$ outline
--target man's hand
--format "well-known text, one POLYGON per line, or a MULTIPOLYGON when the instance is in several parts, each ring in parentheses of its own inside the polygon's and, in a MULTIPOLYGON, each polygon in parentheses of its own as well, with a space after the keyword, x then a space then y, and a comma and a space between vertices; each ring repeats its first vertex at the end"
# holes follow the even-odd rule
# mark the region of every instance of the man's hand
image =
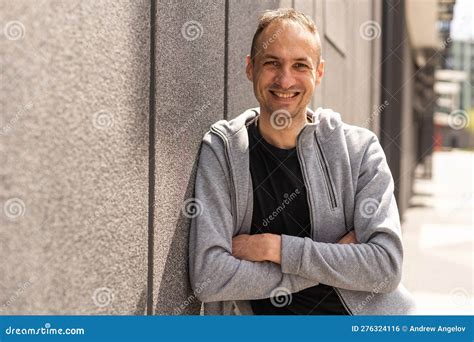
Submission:
MULTIPOLYGON (((244 234, 235 236, 232 240, 232 255, 238 259, 250 261, 270 261, 280 265, 281 261, 281 236, 279 235, 266 233, 264 234, 258 234, 252 235, 244 234)), ((337 243, 342 244, 358 243, 356 239, 355 232, 352 230, 341 238, 337 243)))
POLYGON ((342 237, 338 242, 339 244, 343 244, 358 243, 356 239, 355 233, 354 230, 351 230, 351 231, 342 237))
POLYGON ((273 234, 257 234, 253 235, 243 234, 236 236, 232 239, 232 255, 237 258, 242 260, 255 261, 264 261, 268 260, 269 253, 269 249, 276 247, 271 244, 274 243, 275 237, 280 238, 280 236, 273 234), (269 235, 275 236, 270 238, 269 235))
POLYGON ((250 261, 270 261, 279 264, 281 263, 281 236, 275 234, 266 233, 262 234, 257 234, 253 235, 243 234, 234 237, 232 241, 232 255, 238 259, 250 261))

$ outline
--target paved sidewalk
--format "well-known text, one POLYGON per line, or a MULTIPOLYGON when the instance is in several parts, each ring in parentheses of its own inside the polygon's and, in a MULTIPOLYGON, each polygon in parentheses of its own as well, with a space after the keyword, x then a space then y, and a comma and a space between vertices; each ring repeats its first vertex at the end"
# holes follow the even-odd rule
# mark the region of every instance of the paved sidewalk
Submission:
POLYGON ((431 180, 416 179, 414 186, 414 196, 411 201, 411 208, 406 211, 402 225, 405 254, 404 263, 403 283, 414 296, 417 301, 420 314, 461 315, 474 315, 473 287, 474 279, 473 265, 474 261, 473 247, 474 235, 474 203, 473 198, 474 176, 474 152, 452 151, 450 152, 435 152, 433 156, 433 176, 431 180))

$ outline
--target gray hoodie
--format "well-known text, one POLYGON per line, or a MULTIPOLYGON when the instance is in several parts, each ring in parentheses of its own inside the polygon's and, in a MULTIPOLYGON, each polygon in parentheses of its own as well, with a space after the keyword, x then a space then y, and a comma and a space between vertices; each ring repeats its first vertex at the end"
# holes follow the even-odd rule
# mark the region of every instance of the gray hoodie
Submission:
POLYGON ((294 293, 321 283, 332 286, 349 312, 354 315, 397 315, 414 314, 414 300, 401 283, 403 253, 399 215, 394 195, 394 182, 383 151, 375 134, 369 130, 343 123, 339 114, 327 109, 306 112, 313 120, 302 129, 297 138, 297 151, 308 196, 311 224, 311 238, 282 235, 281 265, 270 262, 252 262, 232 257, 232 238, 237 235, 250 233, 253 205, 253 189, 249 166, 249 141, 246 127, 259 115, 259 109, 254 107, 230 121, 221 120, 212 125, 210 131, 205 134, 201 146, 195 184, 195 204, 199 209, 192 219, 189 246, 189 268, 191 285, 196 295, 204 304, 204 315, 253 314, 249 300, 271 298, 277 293, 294 293), (337 244, 338 240, 353 228, 359 244, 337 244))

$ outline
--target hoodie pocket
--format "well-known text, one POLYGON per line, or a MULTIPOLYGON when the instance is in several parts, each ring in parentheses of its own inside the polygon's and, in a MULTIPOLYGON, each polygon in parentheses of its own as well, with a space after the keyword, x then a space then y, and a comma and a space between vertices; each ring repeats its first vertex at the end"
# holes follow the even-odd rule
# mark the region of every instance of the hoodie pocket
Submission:
POLYGON ((317 147, 317 152, 319 165, 323 175, 326 187, 327 194, 329 202, 330 208, 334 210, 338 207, 338 202, 334 185, 332 179, 329 167, 322 148, 320 143, 318 137, 316 137, 317 147))

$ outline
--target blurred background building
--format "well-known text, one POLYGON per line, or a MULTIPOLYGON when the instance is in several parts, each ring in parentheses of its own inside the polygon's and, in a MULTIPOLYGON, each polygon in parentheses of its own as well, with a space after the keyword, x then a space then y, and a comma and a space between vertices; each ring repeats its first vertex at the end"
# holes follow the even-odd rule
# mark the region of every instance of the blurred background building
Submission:
MULTIPOLYGON (((395 181, 396 194, 407 242, 407 287, 415 292, 424 290, 416 271, 425 266, 413 263, 418 254, 418 233, 426 211, 410 216, 420 196, 419 179, 429 189, 436 167, 442 167, 452 159, 434 159, 436 151, 473 148, 473 26, 472 5, 466 0, 358 0, 234 0, 70 1, 45 0, 37 2, 0 0, 0 241, 0 314, 199 314, 200 304, 190 290, 187 272, 187 245, 189 221, 183 211, 183 203, 192 196, 196 158, 200 140, 211 124, 220 119, 231 119, 257 103, 245 74, 245 63, 259 14, 266 9, 292 6, 312 16, 320 31, 326 74, 312 101, 312 107, 328 107, 340 112, 345 122, 369 128, 379 136, 395 181)), ((439 290, 468 298, 472 295, 472 267, 463 267, 462 285, 451 285, 439 290)), ((472 154, 467 152, 453 159, 463 165, 472 171, 472 154)), ((472 204, 472 178, 462 194, 472 204)), ((472 234, 466 248, 472 249, 472 234)), ((471 216, 463 214, 464 224, 471 216)))

